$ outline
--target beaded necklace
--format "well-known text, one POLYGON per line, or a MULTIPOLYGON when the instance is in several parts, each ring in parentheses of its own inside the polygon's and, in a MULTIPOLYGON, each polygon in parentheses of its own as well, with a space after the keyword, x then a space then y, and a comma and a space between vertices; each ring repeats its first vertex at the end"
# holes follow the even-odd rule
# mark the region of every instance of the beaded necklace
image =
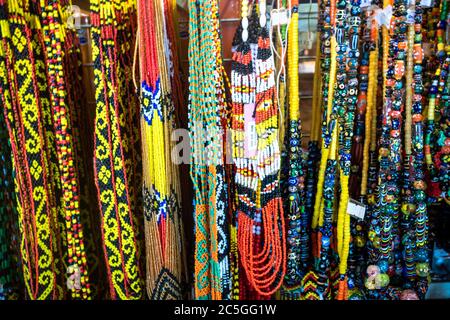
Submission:
POLYGON ((427 268, 428 259, 427 244, 428 237, 427 233, 428 223, 424 176, 424 144, 422 106, 423 83, 422 76, 422 63, 423 59, 422 38, 422 9, 420 1, 417 0, 415 4, 414 31, 413 62, 413 75, 414 79, 413 84, 413 102, 411 111, 412 115, 412 170, 413 174, 412 185, 412 189, 414 204, 413 218, 416 221, 412 227, 415 234, 415 243, 412 244, 415 249, 413 258, 409 252, 405 252, 405 265, 407 278, 413 278, 416 273, 419 278, 417 289, 420 298, 424 298, 427 288, 427 279, 428 273, 423 274, 422 270, 427 268))
MULTIPOLYGON (((11 157, 11 146, 9 141, 7 128, 3 113, 0 113, 0 167, 3 168, 0 172, 0 232, 0 243, 3 243, 0 247, 0 259, 2 263, 0 267, 0 300, 7 300, 11 299, 19 293, 20 287, 19 273, 15 271, 21 267, 18 263, 20 252, 15 249, 19 247, 16 239, 19 237, 17 225, 17 210, 15 205, 16 199, 16 195, 14 190, 13 171, 11 157)), ((2 47, 0 45, 0 70, 6 70, 2 47)), ((0 104, 0 108, 4 108, 5 99, 3 95, 0 104)), ((4 94, 0 84, 0 94, 4 94)), ((3 83, 3 76, 1 80, 3 83)))
MULTIPOLYGON (((319 124, 322 111, 320 107, 325 105, 327 98, 330 64, 330 39, 331 35, 327 21, 330 15, 329 8, 329 1, 323 0, 319 1, 320 13, 318 19, 317 35, 321 35, 316 38, 316 52, 314 80, 312 107, 312 125, 308 149, 306 187, 305 213, 304 217, 308 220, 305 232, 309 233, 314 207, 316 187, 318 174, 318 161, 320 158, 320 152, 319 145, 321 125, 319 124), (322 103, 320 100, 323 89, 322 103)), ((308 243, 308 240, 301 238, 305 248, 304 252, 311 252, 309 247, 313 244, 308 243)), ((305 260, 309 259, 305 255, 305 260)))
POLYGON ((218 16, 218 1, 192 1, 189 4, 189 90, 190 94, 189 105, 189 125, 192 150, 190 171, 195 193, 194 205, 195 239, 195 256, 194 293, 196 299, 215 299, 228 298, 230 282, 228 255, 226 221, 226 207, 227 203, 226 194, 223 142, 224 131, 222 125, 222 120, 227 108, 226 102, 224 98, 224 84, 218 16))
MULTIPOLYGON (((410 228, 410 214, 413 209, 414 197, 412 193, 412 187, 411 168, 413 160, 412 157, 412 136, 411 132, 412 128, 412 117, 413 113, 412 109, 413 99, 413 91, 415 91, 415 86, 413 86, 413 52, 414 48, 415 25, 411 23, 409 23, 407 35, 408 35, 407 58, 405 82, 406 87, 405 98, 405 134, 404 138, 405 150, 404 167, 403 174, 402 205, 401 228, 406 231, 402 236, 404 265, 406 272, 406 277, 411 278, 411 265, 414 265, 413 261, 412 248, 410 239, 411 235, 410 228)), ((414 7, 411 7, 407 10, 416 10, 414 3, 414 7)), ((421 100, 421 94, 417 98, 421 100)), ((418 62, 416 58, 414 62, 418 62)), ((416 271, 412 267, 412 271, 416 271)), ((421 80, 420 78, 416 80, 421 80)))
POLYGON ((347 270, 347 260, 349 255, 350 235, 350 216, 347 212, 347 206, 349 198, 349 180, 351 161, 351 149, 354 121, 354 117, 358 93, 358 80, 357 75, 359 54, 359 46, 360 4, 360 0, 353 0, 349 9, 350 13, 347 22, 349 28, 348 33, 348 42, 349 50, 346 64, 347 64, 346 72, 348 77, 346 99, 342 109, 338 111, 341 119, 343 119, 339 129, 341 147, 339 152, 340 162, 340 181, 341 189, 337 222, 337 244, 340 261, 339 268, 339 286, 338 299, 348 299, 346 274, 347 270))
POLYGON ((316 259, 319 257, 320 247, 318 235, 318 229, 323 219, 321 216, 321 209, 323 206, 323 196, 325 173, 328 156, 330 152, 330 144, 332 140, 332 135, 329 131, 334 129, 334 121, 330 122, 332 109, 336 72, 336 49, 335 51, 336 41, 334 31, 336 12, 336 4, 335 0, 325 1, 325 6, 322 28, 322 39, 321 39, 323 58, 321 65, 322 75, 322 91, 323 91, 321 104, 322 114, 322 142, 321 155, 317 180, 316 194, 314 204, 314 208, 311 225, 312 229, 312 249, 313 255, 316 259), (331 52, 330 56, 327 52, 331 52))
MULTIPOLYGON (((347 51, 348 43, 345 23, 347 15, 345 2, 336 2, 336 9, 333 9, 334 3, 331 4, 331 22, 334 27, 334 32, 331 39, 331 68, 330 75, 328 104, 326 113, 329 118, 328 124, 324 126, 322 134, 325 141, 325 149, 322 149, 322 161, 326 156, 323 180, 323 201, 320 197, 316 197, 316 204, 315 211, 319 210, 319 216, 315 220, 313 216, 313 227, 316 220, 318 225, 317 254, 318 258, 316 264, 316 268, 318 272, 318 293, 320 299, 327 299, 331 298, 332 280, 332 264, 334 263, 333 254, 334 247, 333 236, 333 215, 336 208, 335 197, 337 154, 340 141, 338 141, 339 133, 338 121, 342 122, 338 114, 344 106, 344 101, 346 97, 347 93, 345 86, 346 82, 346 59, 345 55, 347 51), (328 143, 330 146, 328 150, 326 146, 328 143)), ((317 194, 319 193, 322 176, 319 175, 317 194)), ((324 124, 326 119, 324 115, 324 124)))
MULTIPOLYGON (((236 32, 233 42, 233 58, 231 74, 232 110, 231 116, 232 140, 236 147, 233 147, 233 159, 236 159, 239 155, 246 156, 245 147, 249 148, 249 140, 245 141, 245 136, 240 132, 247 129, 244 124, 245 118, 240 121, 235 113, 243 113, 243 106, 239 101, 244 101, 249 103, 250 107, 253 107, 255 100, 255 86, 254 57, 257 50, 258 35, 260 31, 259 18, 256 4, 252 4, 250 17, 247 16, 250 12, 248 2, 243 1, 241 13, 242 20, 236 32), (238 141, 242 142, 239 150, 239 146, 238 141), (244 36, 249 38, 244 42, 244 36), (235 96, 241 92, 242 96, 235 96), (240 83, 240 88, 235 84, 240 83)), ((234 191, 236 201, 234 201, 234 216, 236 243, 236 265, 239 266, 238 276, 239 282, 238 286, 239 294, 238 299, 260 299, 262 298, 253 288, 250 282, 239 258, 237 233, 238 225, 237 220, 238 216, 236 213, 239 206, 246 201, 250 205, 255 202, 256 194, 252 189, 247 188, 248 198, 239 197, 239 193, 244 189, 237 183, 235 178, 231 186, 235 189, 234 191)), ((254 170, 245 170, 244 163, 238 162, 235 165, 235 176, 239 175, 246 176, 248 179, 257 180, 256 173, 254 170)), ((252 152, 254 155, 255 144, 254 142, 252 152)), ((252 182, 251 186, 256 185, 258 183, 252 182)), ((251 154, 248 150, 246 154, 251 154)), ((246 179, 238 179, 244 181, 246 179)), ((252 164, 254 167, 254 160, 252 164)))
POLYGON ((378 201, 376 211, 372 217, 373 221, 378 221, 379 225, 372 223, 369 238, 377 253, 376 259, 378 271, 378 289, 387 287, 390 278, 402 272, 395 268, 400 258, 396 254, 399 250, 399 184, 401 164, 401 132, 404 88, 403 83, 407 45, 406 32, 406 4, 402 1, 394 1, 393 16, 390 27, 390 38, 385 27, 383 33, 383 62, 385 73, 385 99, 383 107, 383 126, 380 141, 379 157, 380 161, 378 201))
MULTIPOLYGON (((440 156, 443 151, 438 152, 437 144, 440 143, 441 147, 445 147, 445 133, 439 137, 438 122, 434 119, 439 115, 436 111, 436 106, 440 107, 441 95, 444 90, 448 76, 449 68, 449 58, 446 51, 444 39, 447 23, 448 1, 441 1, 439 5, 441 10, 434 8, 436 19, 431 21, 436 29, 435 33, 433 28, 429 31, 431 37, 435 36, 437 39, 437 44, 435 49, 436 71, 432 80, 429 95, 424 148, 425 154, 425 160, 430 181, 428 191, 429 195, 436 201, 446 197, 441 187, 447 185, 444 183, 440 185, 439 180, 449 179, 445 172, 439 172, 438 164, 449 162, 447 161, 441 162, 440 156)), ((445 125, 445 113, 443 113, 442 122, 445 125)), ((443 106, 447 98, 445 96, 443 106)))
POLYGON ((5 59, 6 72, 2 72, 1 92, 4 115, 11 143, 13 165, 15 172, 14 179, 15 189, 17 196, 17 207, 20 235, 20 248, 25 287, 27 296, 31 299, 55 299, 61 297, 56 282, 58 264, 55 259, 53 242, 55 244, 54 224, 55 210, 51 208, 52 189, 48 178, 50 174, 47 162, 48 156, 45 147, 45 138, 44 125, 42 119, 42 107, 38 89, 36 61, 34 57, 35 51, 32 46, 30 22, 35 26, 38 21, 37 16, 30 14, 27 7, 21 2, 11 1, 7 3, 1 0, 0 5, 2 52, 5 59))
POLYGON ((46 49, 47 74, 49 79, 49 86, 56 89, 50 90, 50 99, 53 117, 57 158, 59 168, 61 183, 62 200, 67 229, 67 239, 68 253, 67 260, 69 265, 68 270, 69 277, 75 272, 79 273, 80 281, 80 287, 69 286, 72 298, 81 298, 86 299, 90 297, 90 290, 88 282, 86 255, 83 238, 83 232, 80 219, 78 184, 78 178, 73 155, 73 150, 74 146, 72 134, 70 115, 66 103, 65 75, 63 70, 62 45, 65 36, 58 12, 60 10, 59 3, 54 0, 50 0, 45 4, 41 4, 41 10, 43 18, 42 24, 43 28, 44 42, 46 49), (52 47, 52 43, 56 44, 56 48, 52 47))
MULTIPOLYGON (((367 204, 367 189, 369 162, 370 160, 369 150, 371 139, 374 139, 372 129, 372 120, 374 104, 374 99, 376 99, 378 50, 377 45, 378 32, 376 20, 373 17, 373 10, 369 7, 364 10, 364 21, 362 40, 363 38, 361 61, 359 72, 360 76, 358 102, 357 101, 358 110, 356 115, 354 138, 352 146, 352 174, 350 178, 350 182, 351 194, 354 199, 360 199, 361 203, 367 204)), ((351 227, 351 232, 353 239, 351 243, 349 261, 349 288, 354 289, 348 299, 358 299, 360 292, 359 290, 363 285, 361 277, 365 268, 365 261, 366 221, 362 220, 353 220, 351 227)))
POLYGON ((144 183, 143 187, 146 243, 147 291, 151 300, 170 299, 181 299, 183 295, 181 286, 183 274, 182 230, 180 216, 179 198, 180 190, 177 170, 170 158, 170 149, 165 149, 172 144, 170 140, 172 130, 175 126, 173 105, 170 98, 171 92, 171 83, 168 72, 168 62, 164 53, 164 43, 167 30, 162 21, 165 3, 161 1, 138 1, 139 50, 141 57, 141 88, 142 114, 141 125, 142 139, 144 183))
POLYGON ((299 94, 298 57, 299 53, 298 44, 298 2, 295 1, 291 3, 292 7, 291 21, 289 26, 288 45, 288 63, 289 99, 289 118, 287 139, 288 147, 288 165, 289 169, 288 184, 288 195, 287 214, 286 216, 289 222, 287 232, 287 268, 283 286, 282 296, 287 299, 296 299, 300 298, 301 290, 300 284, 304 274, 309 254, 307 244, 309 237, 307 231, 308 225, 308 221, 305 210, 305 199, 304 170, 303 166, 301 125, 299 105, 299 94))
POLYGON ((117 58, 119 49, 127 48, 120 36, 135 13, 133 2, 96 0, 91 2, 92 41, 93 49, 94 71, 96 90, 96 112, 94 142, 94 170, 101 216, 102 220, 101 225, 104 251, 108 277, 110 294, 112 299, 140 299, 142 295, 142 278, 140 274, 136 233, 130 200, 129 185, 124 153, 124 137, 122 132, 127 132, 126 124, 118 120, 119 116, 125 109, 123 105, 129 93, 130 86, 122 86, 119 80, 124 68, 123 62, 117 58))
MULTIPOLYGON (((233 108, 232 128, 234 137, 233 142, 233 160, 238 168, 235 180, 239 202, 237 215, 238 223, 238 247, 240 255, 240 259, 248 280, 254 290, 263 297, 271 296, 281 286, 286 268, 285 262, 286 250, 283 210, 280 193, 278 176, 280 167, 280 154, 278 142, 278 110, 276 102, 275 73, 274 61, 270 48, 270 42, 268 28, 266 24, 265 2, 259 2, 260 16, 260 29, 257 46, 253 51, 248 42, 248 19, 243 17, 243 42, 237 49, 233 56, 233 63, 231 80, 233 108), (245 136, 254 135, 253 141, 245 141, 245 136)), ((248 11, 246 2, 242 8, 243 13, 248 11)))

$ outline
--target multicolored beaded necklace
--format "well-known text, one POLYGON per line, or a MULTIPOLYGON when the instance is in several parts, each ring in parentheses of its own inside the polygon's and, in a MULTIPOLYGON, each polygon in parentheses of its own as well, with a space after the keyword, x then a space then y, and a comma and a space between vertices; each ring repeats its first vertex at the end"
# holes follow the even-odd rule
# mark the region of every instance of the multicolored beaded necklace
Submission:
POLYGON ((309 239, 309 235, 307 231, 309 227, 309 220, 305 211, 305 176, 303 158, 301 124, 299 104, 299 86, 298 63, 299 50, 298 45, 298 2, 291 2, 292 8, 291 18, 288 33, 288 63, 289 103, 288 114, 289 118, 287 138, 288 150, 288 165, 289 171, 286 216, 288 222, 287 231, 287 266, 286 275, 284 280, 282 296, 286 299, 299 299, 301 294, 301 281, 305 273, 309 256, 309 250, 308 245, 309 239))
POLYGON ((224 133, 223 123, 228 107, 225 99, 224 82, 224 71, 222 63, 217 1, 196 1, 190 0, 189 8, 189 124, 191 143, 191 164, 190 171, 195 193, 194 205, 195 245, 194 298, 199 299, 229 299, 231 280, 228 256, 229 249, 228 231, 226 227, 227 199, 227 187, 225 183, 224 133))
POLYGON ((90 288, 88 282, 88 276, 86 254, 84 244, 79 207, 78 175, 73 155, 74 151, 70 114, 66 104, 66 90, 62 51, 62 43, 65 31, 58 13, 60 9, 58 1, 50 0, 45 4, 41 6, 44 45, 46 49, 45 56, 47 68, 47 76, 50 88, 50 105, 52 110, 57 159, 60 171, 62 206, 67 228, 68 264, 68 274, 78 273, 80 280, 80 287, 69 286, 72 298, 81 298, 86 299, 90 297, 90 288))
MULTIPOLYGON (((78 131, 72 129, 72 116, 78 106, 71 101, 72 87, 65 84, 69 81, 76 83, 67 65, 72 51, 76 46, 72 41, 72 33, 63 23, 66 19, 67 11, 63 10, 70 4, 65 1, 32 1, 28 3, 9 1, 8 3, 0 2, 1 24, 2 83, 1 83, 3 114, 11 143, 12 163, 16 197, 14 205, 17 209, 20 234, 20 251, 27 297, 31 299, 55 299, 65 297, 68 290, 72 299, 87 299, 91 298, 83 231, 79 208, 79 191, 78 169, 75 163, 74 143, 78 138, 78 131)), ((14 199, 12 193, 8 199, 14 199)), ((13 228, 15 222, 10 222, 13 228)))
MULTIPOLYGON (((419 278, 416 288, 419 297, 423 299, 428 287, 428 272, 422 272, 429 268, 428 263, 427 241, 428 239, 428 225, 427 208, 425 188, 426 188, 424 173, 424 137, 422 109, 422 104, 424 88, 423 84, 422 75, 423 50, 422 45, 422 9, 420 1, 417 0, 415 4, 414 29, 413 43, 412 58, 413 65, 411 69, 413 70, 413 99, 411 111, 412 125, 412 163, 411 167, 412 171, 412 191, 414 204, 409 213, 412 213, 413 221, 412 230, 414 230, 415 240, 413 247, 415 250, 413 258, 408 250, 404 250, 406 275, 407 280, 413 279, 416 274, 419 278)), ((402 240, 403 243, 407 243, 406 248, 408 247, 409 241, 402 240)))
MULTIPOLYGON (((242 21, 242 44, 238 46, 233 56, 231 83, 233 108, 232 120, 233 138, 233 160, 237 169, 235 180, 238 198, 237 223, 239 258, 251 287, 260 296, 267 297, 276 292, 282 283, 286 268, 285 261, 286 256, 285 229, 278 174, 280 169, 280 153, 278 131, 278 108, 276 103, 275 72, 274 58, 271 52, 268 25, 266 21, 266 4, 263 0, 259 3, 260 23, 257 46, 252 47, 248 33, 248 20, 246 14, 242 21)), ((244 1, 242 8, 243 13, 248 12, 248 6, 244 1)))

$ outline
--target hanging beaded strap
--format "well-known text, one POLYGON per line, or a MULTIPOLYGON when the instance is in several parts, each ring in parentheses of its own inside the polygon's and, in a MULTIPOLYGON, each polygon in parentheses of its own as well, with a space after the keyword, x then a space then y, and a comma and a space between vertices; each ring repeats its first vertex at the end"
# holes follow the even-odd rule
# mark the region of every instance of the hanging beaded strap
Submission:
POLYGON ((110 286, 110 294, 113 299, 140 299, 142 295, 142 280, 138 260, 135 233, 128 189, 128 179, 125 164, 121 133, 124 129, 124 124, 120 122, 118 99, 124 92, 119 90, 117 74, 121 67, 117 54, 118 47, 117 32, 119 20, 114 17, 131 15, 134 10, 132 2, 122 2, 118 0, 111 2, 104 0, 96 0, 91 2, 92 39, 96 90, 95 94, 97 103, 95 125, 94 167, 100 210, 102 218, 102 226, 103 244, 108 277, 110 286))
POLYGON ((52 244, 55 239, 52 232, 53 216, 50 199, 51 190, 48 179, 49 171, 45 146, 45 136, 41 105, 33 50, 31 44, 31 30, 25 18, 27 12, 21 2, 11 1, 7 3, 0 1, 0 22, 2 47, 1 52, 5 59, 6 72, 2 72, 1 92, 4 115, 9 134, 13 156, 13 165, 15 172, 14 180, 17 197, 17 208, 19 220, 21 258, 27 297, 31 299, 54 299, 59 297, 56 284, 56 269, 52 244))
MULTIPOLYGON (((21 269, 19 245, 16 240, 20 238, 17 222, 18 214, 16 207, 17 196, 14 189, 13 166, 12 152, 6 122, 2 111, 0 114, 0 166, 3 170, 0 170, 0 244, 0 260, 2 263, 0 266, 0 300, 10 300, 19 297, 21 282, 19 272, 15 272, 21 269)), ((6 74, 6 61, 3 48, 0 44, 0 109, 6 109, 6 103, 11 103, 9 95, 8 89, 4 90, 3 85, 6 84, 4 77, 6 74)), ((4 21, 0 18, 1 23, 4 21)))
POLYGON ((78 174, 73 156, 74 148, 71 124, 70 113, 66 104, 66 89, 62 53, 65 31, 60 19, 59 13, 61 9, 58 2, 54 0, 50 0, 41 6, 44 41, 46 50, 45 54, 47 65, 47 72, 49 80, 50 92, 50 101, 52 109, 56 148, 61 182, 62 201, 67 230, 66 232, 68 252, 67 260, 68 264, 68 277, 76 273, 80 276, 80 285, 69 285, 72 298, 79 298, 86 299, 90 298, 90 292, 85 248, 84 243, 83 229, 81 224, 79 207, 78 174), (52 44, 56 43, 56 49, 52 44))

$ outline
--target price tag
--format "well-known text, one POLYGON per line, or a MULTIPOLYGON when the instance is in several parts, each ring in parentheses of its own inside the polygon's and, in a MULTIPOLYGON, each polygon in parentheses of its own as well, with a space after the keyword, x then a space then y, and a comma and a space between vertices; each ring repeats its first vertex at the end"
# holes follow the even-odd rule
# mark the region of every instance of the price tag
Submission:
POLYGON ((366 206, 363 204, 353 199, 349 199, 347 210, 347 213, 351 216, 358 219, 363 220, 364 220, 366 210, 366 206))
POLYGON ((387 27, 389 29, 392 16, 392 6, 390 5, 383 9, 379 9, 375 10, 375 15, 374 17, 377 22, 379 26, 383 25, 387 27))
POLYGON ((244 148, 245 157, 250 158, 255 157, 257 153, 258 139, 258 134, 257 136, 255 117, 254 119, 253 115, 255 108, 255 104, 244 104, 244 129, 245 133, 244 148))
POLYGON ((409 24, 414 24, 415 20, 414 22, 415 14, 415 9, 411 8, 409 8, 408 10, 407 8, 406 23, 409 24))
POLYGON ((421 0, 421 6, 424 7, 432 7, 432 5, 433 1, 431 0, 421 0))
POLYGON ((282 10, 278 11, 273 11, 271 15, 271 22, 273 26, 285 25, 289 24, 289 20, 288 11, 286 10, 282 10))
POLYGON ((360 7, 360 8, 365 9, 371 6, 371 0, 361 0, 360 7))
POLYGON ((88 42, 88 40, 87 29, 81 28, 77 30, 78 34, 79 42, 82 46, 87 44, 88 42))

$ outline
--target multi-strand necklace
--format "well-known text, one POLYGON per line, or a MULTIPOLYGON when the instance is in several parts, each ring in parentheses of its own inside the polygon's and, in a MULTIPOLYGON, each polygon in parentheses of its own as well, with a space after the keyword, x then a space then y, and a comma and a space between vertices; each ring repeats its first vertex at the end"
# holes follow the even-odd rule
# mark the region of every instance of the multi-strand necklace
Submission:
POLYGON ((218 1, 189 1, 189 125, 191 141, 191 177, 194 187, 194 199, 195 249, 194 294, 196 299, 215 299, 228 298, 230 292, 231 280, 229 273, 228 248, 228 231, 226 227, 226 217, 227 197, 225 179, 225 173, 223 144, 224 130, 222 121, 227 109, 227 105, 224 96, 224 84, 218 16, 218 1))
POLYGON ((58 1, 50 0, 46 4, 41 5, 43 36, 46 52, 44 53, 47 66, 47 76, 50 88, 50 105, 52 109, 53 120, 57 158, 60 175, 62 206, 67 229, 66 233, 68 250, 68 271, 69 278, 74 272, 78 274, 80 285, 68 285, 72 298, 81 298, 86 299, 90 297, 86 256, 79 207, 78 174, 74 157, 74 147, 69 109, 67 107, 65 79, 62 54, 64 33, 58 12, 60 9, 58 1))
POLYGON ((167 36, 163 15, 165 7, 164 1, 138 1, 139 50, 141 58, 141 123, 143 159, 143 188, 146 244, 147 290, 149 297, 154 300, 169 299, 181 299, 183 295, 182 288, 184 260, 182 246, 182 232, 180 212, 180 190, 177 169, 171 159, 171 142, 170 137, 175 126, 173 104, 171 100, 171 81, 168 68, 170 55, 165 55, 165 40, 167 36))
MULTIPOLYGON (((235 180, 238 198, 237 223, 239 259, 252 290, 263 297, 271 296, 281 286, 286 268, 285 262, 286 252, 284 221, 278 176, 280 168, 280 151, 278 143, 278 108, 276 103, 275 72, 274 58, 271 52, 268 25, 266 21, 266 2, 259 2, 260 26, 257 45, 252 48, 249 42, 248 20, 245 15, 242 21, 242 32, 243 42, 234 53, 231 79, 233 107, 232 122, 233 136, 233 160, 237 169, 235 180)), ((245 2, 242 7, 242 12, 249 12, 245 2)))
POLYGON ((118 58, 118 50, 126 48, 125 39, 119 37, 132 19, 136 11, 132 2, 96 0, 91 2, 92 42, 93 47, 95 95, 96 99, 96 112, 94 142, 94 170, 101 216, 101 226, 106 267, 109 284, 110 295, 112 299, 141 299, 143 292, 143 287, 136 236, 136 229, 130 200, 128 171, 125 162, 124 148, 130 146, 125 144, 123 134, 127 131, 126 124, 119 119, 120 114, 136 106, 124 106, 131 88, 127 82, 124 86, 119 77, 124 71, 123 61, 118 58))
POLYGON ((309 243, 309 235, 307 231, 309 227, 309 220, 305 211, 305 176, 303 159, 300 111, 298 63, 299 50, 298 45, 298 21, 299 17, 298 8, 298 2, 293 1, 292 6, 292 10, 290 23, 288 31, 288 58, 289 104, 288 111, 289 121, 286 139, 288 146, 288 174, 286 218, 287 218, 287 268, 282 291, 283 298, 292 299, 299 299, 301 294, 301 282, 307 266, 307 262, 309 254, 308 241, 309 243))

